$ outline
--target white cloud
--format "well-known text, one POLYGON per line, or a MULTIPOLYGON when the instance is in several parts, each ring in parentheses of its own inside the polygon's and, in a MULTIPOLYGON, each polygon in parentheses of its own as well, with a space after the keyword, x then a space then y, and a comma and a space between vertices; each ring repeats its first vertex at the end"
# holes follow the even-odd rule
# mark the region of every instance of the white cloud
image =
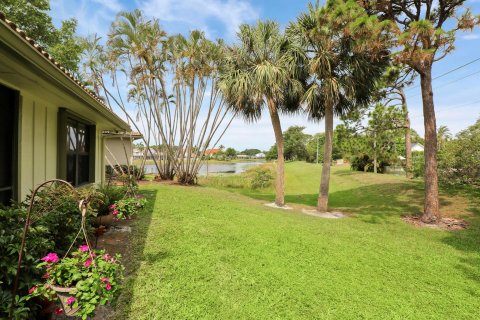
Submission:
POLYGON ((201 29, 211 36, 218 37, 225 37, 229 39, 233 38, 240 24, 255 21, 259 16, 258 10, 251 5, 248 1, 242 0, 143 0, 139 0, 138 7, 148 14, 159 18, 162 23, 168 22, 181 25, 188 30, 191 29, 201 29))
POLYGON ((465 34, 461 36, 462 39, 467 40, 475 40, 480 39, 480 35, 478 34, 465 34))
POLYGON ((124 8, 119 0, 77 0, 73 1, 61 0, 52 0, 51 2, 52 16, 56 24, 59 25, 61 21, 70 18, 76 18, 78 22, 77 32, 82 35, 86 35, 96 33, 100 36, 104 37, 108 32, 111 22, 115 19, 116 13, 124 9, 124 8))

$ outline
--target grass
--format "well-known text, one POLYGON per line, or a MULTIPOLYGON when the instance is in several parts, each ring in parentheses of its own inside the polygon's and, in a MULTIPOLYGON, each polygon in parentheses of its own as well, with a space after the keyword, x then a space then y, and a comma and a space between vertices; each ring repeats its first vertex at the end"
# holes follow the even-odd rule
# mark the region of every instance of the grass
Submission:
MULTIPOLYGON (((296 211, 275 210, 263 206, 261 202, 273 200, 272 190, 252 191, 245 189, 217 189, 209 187, 183 187, 153 184, 144 187, 150 199, 148 212, 135 222, 127 268, 126 282, 115 319, 394 319, 471 319, 477 317, 480 306, 480 251, 478 207, 464 190, 457 190, 452 196, 442 195, 444 207, 469 220, 471 224, 469 229, 455 232, 418 228, 404 223, 399 215, 417 212, 421 207, 421 183, 397 177, 352 172, 344 167, 335 167, 332 174, 331 203, 333 207, 353 213, 352 217, 339 220, 327 220, 304 215, 296 211)), ((287 201, 298 206, 314 205, 320 170, 318 166, 291 162, 287 167, 287 201)))

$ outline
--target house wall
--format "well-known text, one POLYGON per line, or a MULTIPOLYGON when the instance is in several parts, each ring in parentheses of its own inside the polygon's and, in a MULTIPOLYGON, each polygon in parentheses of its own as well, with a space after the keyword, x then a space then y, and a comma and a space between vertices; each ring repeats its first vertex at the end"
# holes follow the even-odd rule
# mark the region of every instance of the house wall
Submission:
POLYGON ((133 150, 131 140, 127 137, 122 139, 118 137, 109 137, 105 139, 105 151, 106 165, 116 165, 118 164, 123 165, 132 164, 133 156, 133 150))
MULTIPOLYGON (((20 91, 19 140, 19 163, 18 165, 19 199, 24 199, 34 187, 43 182, 57 177, 57 127, 59 106, 34 94, 24 91, 20 91)), ((104 150, 103 146, 102 129, 97 126, 96 132, 95 155, 96 153, 95 166, 95 183, 103 183, 104 169, 103 158, 104 150)))

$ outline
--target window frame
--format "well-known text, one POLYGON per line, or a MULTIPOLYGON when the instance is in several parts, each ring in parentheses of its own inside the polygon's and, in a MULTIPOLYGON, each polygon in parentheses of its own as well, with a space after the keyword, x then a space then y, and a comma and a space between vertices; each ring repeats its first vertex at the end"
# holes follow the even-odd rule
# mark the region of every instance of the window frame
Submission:
MULTIPOLYGON (((77 149, 75 153, 75 176, 74 181, 70 181, 72 185, 77 187, 95 182, 96 156, 96 125, 90 121, 71 112, 65 108, 59 108, 58 119, 58 166, 57 177, 67 181, 68 171, 68 156, 72 154, 68 147, 68 126, 73 123, 77 124, 76 128, 78 129, 78 125, 83 125, 86 129, 86 135, 89 152, 88 153, 82 153, 77 149), (88 180, 79 182, 79 159, 81 155, 85 155, 88 154, 89 159, 88 164, 88 180)), ((77 133, 77 145, 78 143, 78 131, 77 133)))

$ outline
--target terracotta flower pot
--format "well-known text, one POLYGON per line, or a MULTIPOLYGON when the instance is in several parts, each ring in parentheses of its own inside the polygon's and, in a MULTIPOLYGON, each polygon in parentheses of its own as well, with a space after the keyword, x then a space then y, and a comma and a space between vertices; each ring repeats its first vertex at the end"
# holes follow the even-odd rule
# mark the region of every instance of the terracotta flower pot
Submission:
POLYGON ((112 212, 111 212, 107 215, 97 216, 96 219, 96 224, 99 225, 110 226, 113 224, 114 220, 114 216, 112 212))
POLYGON ((51 289, 53 289, 56 293, 56 294, 60 301, 63 309, 66 316, 75 316, 80 308, 81 307, 73 308, 67 304, 67 299, 73 296, 71 295, 73 294, 70 293, 76 289, 75 287, 63 287, 54 285, 50 285, 51 289))

